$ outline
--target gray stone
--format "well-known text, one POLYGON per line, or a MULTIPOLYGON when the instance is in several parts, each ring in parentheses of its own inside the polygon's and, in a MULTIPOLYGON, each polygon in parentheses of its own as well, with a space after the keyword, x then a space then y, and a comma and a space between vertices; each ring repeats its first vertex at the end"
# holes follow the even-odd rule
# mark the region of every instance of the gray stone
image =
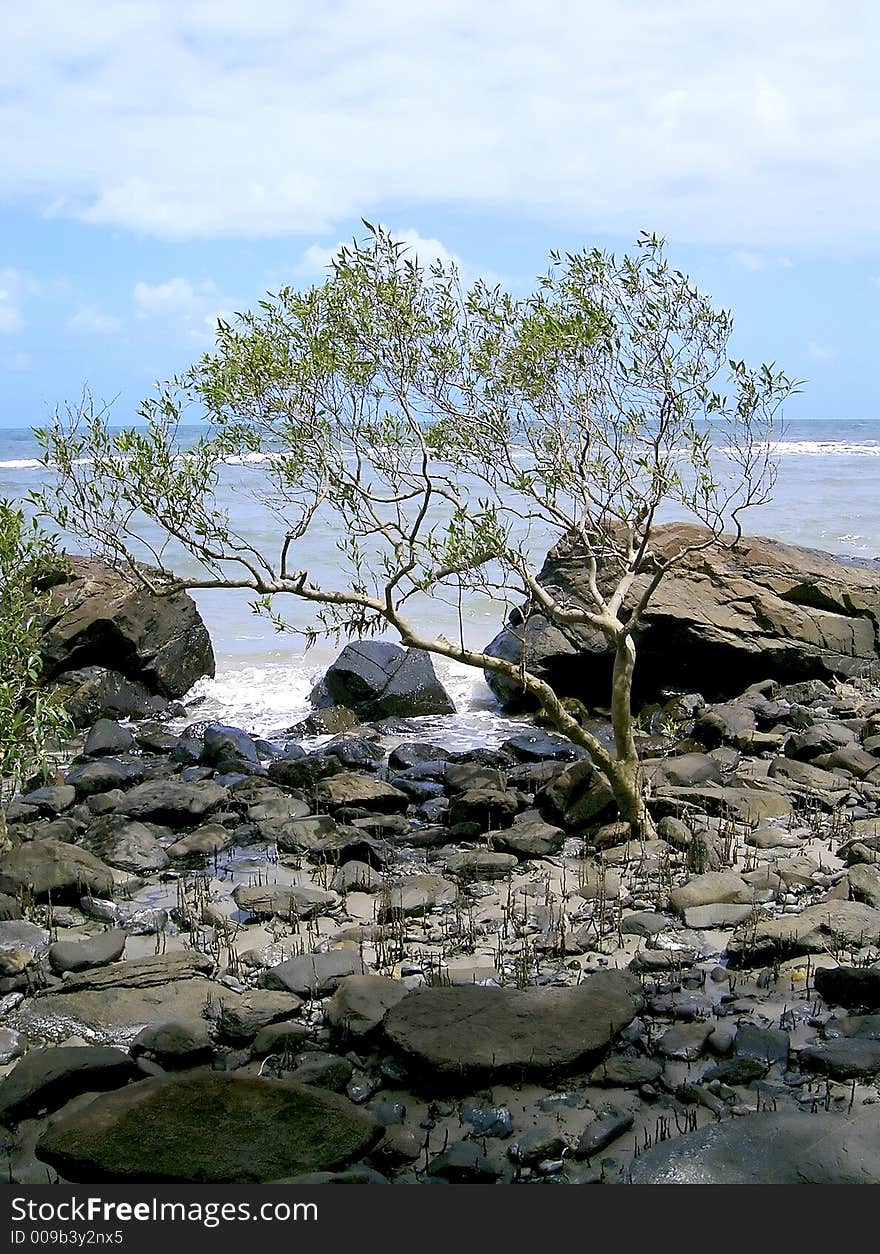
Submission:
POLYGON ((116 961, 123 956, 127 937, 125 931, 112 929, 98 935, 79 942, 69 941, 58 941, 51 945, 48 952, 48 959, 53 971, 59 974, 69 971, 78 972, 106 965, 116 961))
POLYGON ((465 1083, 477 1078, 524 1077, 548 1074, 578 1066, 592 1068, 605 1053, 618 1032, 630 1022, 636 1013, 640 986, 635 978, 622 972, 605 972, 590 976, 577 987, 516 989, 478 986, 433 987, 416 990, 387 1012, 382 1026, 388 1039, 413 1065, 427 1070, 438 1081, 465 1083))
POLYGON ((348 976, 364 974, 363 961, 356 951, 348 949, 335 949, 327 952, 300 955, 270 968, 264 973, 263 982, 266 988, 290 992, 302 996, 320 997, 332 992, 340 980, 348 976))
POLYGON ((130 1057, 121 1050, 96 1046, 33 1048, 19 1060, 13 1071, 0 1082, 0 1119, 19 1119, 43 1110, 56 1108, 78 1093, 117 1088, 136 1076, 137 1071, 130 1057))
POLYGON ((117 812, 128 816, 171 826, 192 826, 227 802, 229 794, 227 790, 211 780, 202 780, 190 783, 174 780, 154 780, 138 785, 125 795, 117 807, 117 812))
POLYGON ((333 908, 340 901, 335 893, 304 886, 285 886, 279 885, 255 886, 239 885, 233 892, 232 896, 237 906, 243 913, 266 917, 276 916, 288 920, 308 919, 333 908))
POLYGON ((111 868, 87 851, 79 847, 50 840, 35 840, 3 854, 0 860, 0 891, 13 895, 29 890, 39 899, 50 895, 55 902, 78 900, 85 891, 99 897, 112 895, 114 880, 111 868))
POLYGON ((631 1164, 628 1175, 633 1184, 880 1184, 880 1125, 873 1111, 863 1110, 848 1115, 825 1113, 762 1112, 707 1126, 695 1132, 654 1145, 631 1164))
POLYGON ((325 1011, 328 1023, 341 1034, 357 1038, 365 1036, 379 1027, 388 1011, 407 996, 409 989, 399 980, 379 975, 364 974, 351 976, 341 980, 325 1011))
POLYGON ((805 908, 800 914, 759 922, 754 929, 750 928, 730 939, 727 949, 730 965, 754 966, 776 958, 788 958, 814 953, 827 953, 830 947, 843 945, 860 948, 880 943, 880 911, 862 903, 839 900, 827 900, 805 908))

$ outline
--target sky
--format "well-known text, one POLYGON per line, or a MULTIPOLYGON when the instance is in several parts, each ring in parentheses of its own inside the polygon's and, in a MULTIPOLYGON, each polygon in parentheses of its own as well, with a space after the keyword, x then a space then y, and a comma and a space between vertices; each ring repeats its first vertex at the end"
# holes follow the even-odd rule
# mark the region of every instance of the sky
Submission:
POLYGON ((215 319, 252 306, 277 285, 319 282, 338 242, 363 233, 361 218, 384 223, 425 261, 453 255, 466 277, 488 274, 521 295, 531 289, 550 252, 596 245, 623 253, 643 228, 666 237, 670 260, 735 315, 734 353, 751 361, 773 361, 806 384, 787 410, 790 418, 880 418, 880 386, 875 366, 880 318, 880 6, 872 0, 724 0, 434 0, 428 5, 405 0, 75 0, 0 1, 0 426, 31 426, 88 389, 124 423, 153 387, 210 349, 215 319))

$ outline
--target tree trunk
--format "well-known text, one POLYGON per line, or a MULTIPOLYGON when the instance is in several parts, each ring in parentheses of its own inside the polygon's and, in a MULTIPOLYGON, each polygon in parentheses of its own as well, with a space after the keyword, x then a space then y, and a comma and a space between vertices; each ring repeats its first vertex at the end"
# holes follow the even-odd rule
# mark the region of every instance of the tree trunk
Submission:
POLYGON ((643 772, 636 747, 631 704, 632 680, 636 656, 635 646, 629 633, 623 631, 616 637, 612 684, 611 718, 617 758, 609 776, 622 818, 631 824, 633 836, 638 839, 652 839, 656 837, 656 829, 646 804, 643 772))

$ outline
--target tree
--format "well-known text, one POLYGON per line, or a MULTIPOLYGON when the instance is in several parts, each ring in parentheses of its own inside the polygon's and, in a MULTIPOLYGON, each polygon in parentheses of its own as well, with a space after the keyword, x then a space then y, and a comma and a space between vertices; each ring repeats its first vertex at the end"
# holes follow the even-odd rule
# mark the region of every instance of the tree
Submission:
POLYGON ((26 521, 23 511, 9 500, 0 500, 0 800, 24 779, 36 773, 46 774, 49 750, 72 727, 56 694, 43 686, 40 646, 48 594, 47 586, 64 568, 52 541, 35 523, 26 521))
POLYGON ((301 292, 287 286, 232 322, 218 322, 216 349, 139 408, 142 426, 113 434, 107 413, 80 404, 40 435, 58 473, 55 519, 87 536, 134 577, 170 587, 251 589, 255 608, 284 629, 278 597, 286 593, 318 606, 310 640, 320 631, 351 638, 392 628, 404 643, 516 680, 560 730, 584 747, 610 782, 622 816, 642 835, 653 830, 644 800, 630 701, 638 625, 659 582, 692 548, 660 559, 650 543, 660 509, 673 504, 709 528, 704 543, 737 539, 742 511, 767 499, 774 477, 772 430, 782 404, 797 385, 771 365, 752 369, 726 355, 733 322, 666 261, 663 241, 645 234, 624 258, 594 249, 552 258, 534 293, 521 299, 480 280, 466 289, 454 265, 439 262, 426 269, 384 230, 367 225, 369 236, 339 251, 325 282, 301 292), (567 711, 555 692, 534 673, 472 647, 419 629, 410 612, 419 595, 460 597, 469 588, 524 601, 561 625, 589 624, 603 633, 615 655, 610 704, 616 751, 611 752, 567 711), (279 542, 272 552, 237 532, 218 491, 219 466, 229 455, 265 457, 264 498, 277 517, 279 542), (592 599, 588 607, 561 603, 537 580, 534 547, 562 537, 579 547, 592 599), (309 537, 332 516, 342 537, 339 579, 331 586, 313 579, 308 569, 309 537), (152 544, 149 560, 167 575, 167 585, 137 567, 147 520, 198 562, 198 576, 176 580, 161 545, 152 544), (197 416, 207 422, 203 435, 181 455, 179 425, 197 416), (636 605, 630 595, 639 573, 652 574, 636 605))

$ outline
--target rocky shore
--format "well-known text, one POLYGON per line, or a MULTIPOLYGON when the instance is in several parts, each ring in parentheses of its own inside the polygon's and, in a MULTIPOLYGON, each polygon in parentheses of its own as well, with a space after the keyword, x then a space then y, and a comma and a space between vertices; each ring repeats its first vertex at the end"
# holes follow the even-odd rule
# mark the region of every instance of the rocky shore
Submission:
MULTIPOLYGON (((571 742, 539 727, 494 747, 454 753, 419 736, 419 718, 448 702, 427 659, 367 641, 347 648, 316 693, 313 717, 270 742, 233 727, 184 722, 166 680, 159 710, 125 715, 94 697, 80 743, 55 782, 25 792, 10 804, 0 874, 0 1132, 12 1181, 312 1181, 396 1183, 880 1182, 880 695, 870 675, 831 660, 866 653, 859 629, 832 637, 832 618, 871 619, 878 576, 857 573, 846 615, 829 607, 838 564, 819 591, 800 595, 797 621, 805 638, 810 614, 825 615, 820 676, 781 680, 769 673, 737 690, 661 694, 639 722, 658 840, 641 843, 617 820, 608 784, 571 742)), ((142 683, 129 658, 122 679, 142 683)))

